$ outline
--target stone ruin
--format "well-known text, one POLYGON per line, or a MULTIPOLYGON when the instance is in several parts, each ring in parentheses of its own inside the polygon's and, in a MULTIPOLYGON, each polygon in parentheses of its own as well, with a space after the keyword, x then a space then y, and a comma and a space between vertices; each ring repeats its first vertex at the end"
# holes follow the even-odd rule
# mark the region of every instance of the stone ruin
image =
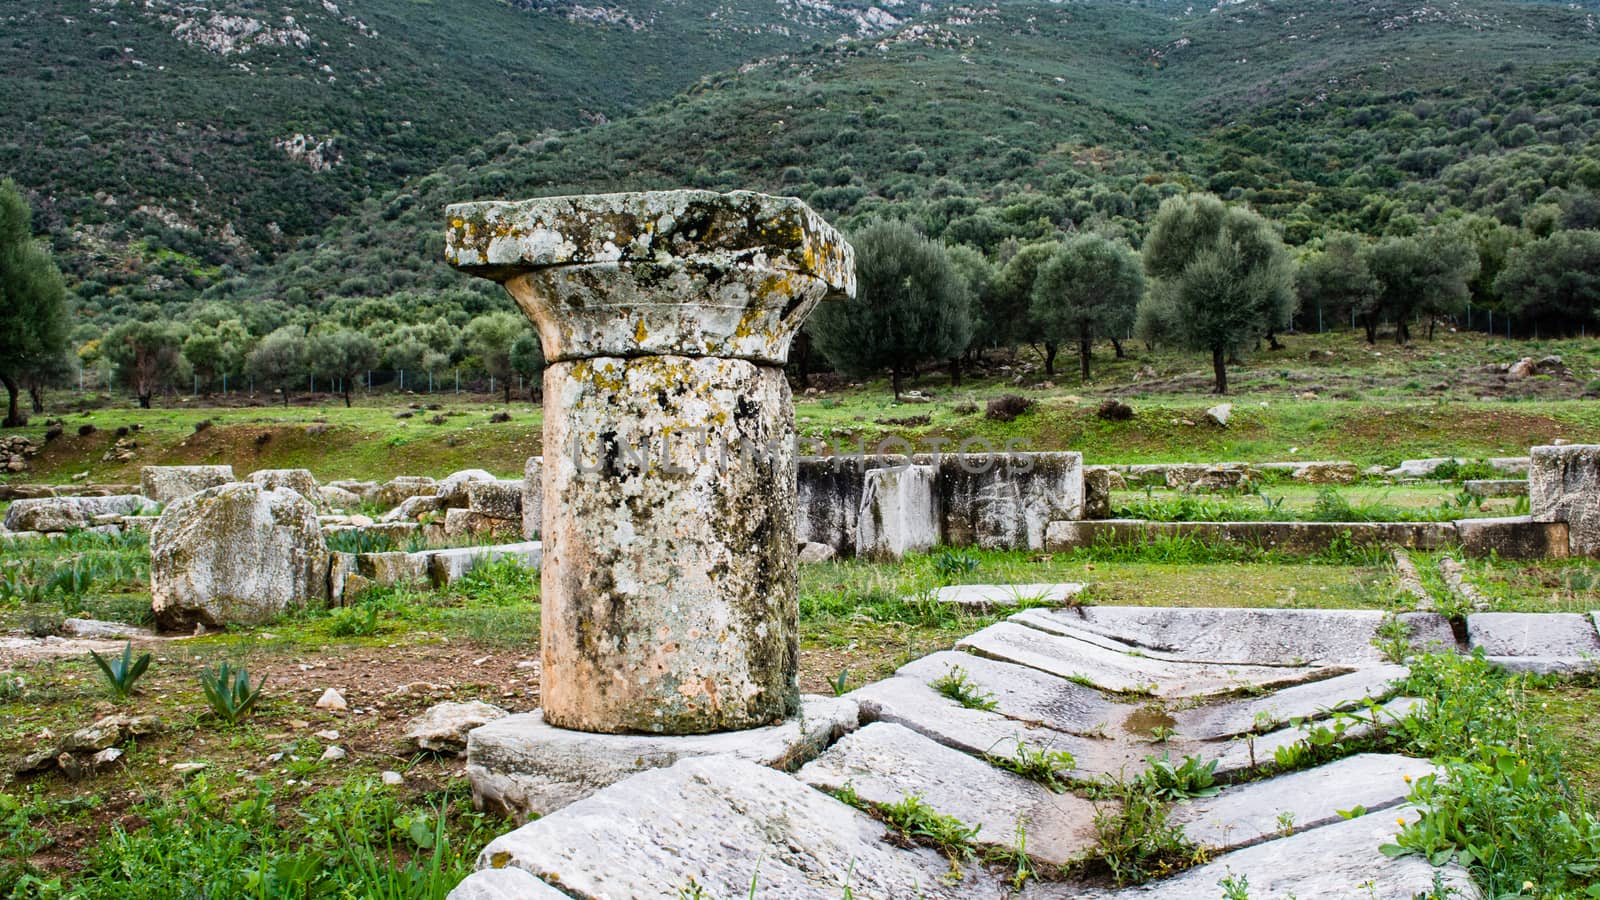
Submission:
POLYGON ((794 412, 783 368, 791 340, 818 301, 854 293, 854 252, 835 230, 799 201, 756 194, 683 191, 471 203, 449 207, 445 256, 458 269, 500 282, 537 327, 546 357, 542 537, 542 725, 587 732, 688 735, 771 726, 799 713, 798 672, 794 412))

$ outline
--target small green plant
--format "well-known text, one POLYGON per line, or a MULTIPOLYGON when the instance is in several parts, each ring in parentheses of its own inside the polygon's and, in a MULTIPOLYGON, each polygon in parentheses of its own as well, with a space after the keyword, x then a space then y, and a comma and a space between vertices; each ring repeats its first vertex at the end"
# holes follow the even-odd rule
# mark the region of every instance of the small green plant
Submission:
POLYGON ((129 697, 136 682, 147 670, 153 656, 147 651, 134 660, 131 641, 128 641, 119 657, 105 658, 92 649, 90 655, 100 670, 114 698, 120 701, 129 697))
POLYGON ((848 692, 849 667, 844 667, 833 678, 829 679, 829 684, 835 696, 842 696, 848 692))
POLYGON ((1399 663, 1412 653, 1411 626, 1394 613, 1389 611, 1382 619, 1372 640, 1373 645, 1388 662, 1399 663))
POLYGON ((965 670, 958 666, 952 666, 948 672, 929 685, 939 693, 967 708, 988 711, 994 710, 997 706, 997 702, 992 693, 984 692, 974 683, 970 681, 965 670))
POLYGON ((982 826, 968 826, 955 817, 938 813, 918 795, 912 793, 896 803, 879 806, 878 810, 885 823, 896 832, 914 842, 936 848, 945 854, 953 866, 963 861, 974 859, 976 855, 972 843, 982 826))
POLYGON ((1218 885, 1223 891, 1222 900, 1249 900, 1249 878, 1244 875, 1236 875, 1229 869, 1224 877, 1218 881, 1218 885))
POLYGON ((329 634, 334 637, 369 636, 378 633, 378 616, 379 610, 376 605, 368 605, 364 607, 345 607, 335 609, 330 617, 329 634))
POLYGON ((1153 796, 1138 783, 1118 780, 1101 785, 1100 798, 1110 802, 1098 810, 1093 821, 1097 842, 1089 862, 1103 866, 1117 887, 1142 883, 1159 878, 1204 861, 1205 853, 1185 836, 1181 827, 1171 822, 1167 802, 1153 796))
POLYGON ((252 690, 248 672, 243 666, 233 669, 228 661, 222 661, 215 670, 202 670, 201 677, 203 691, 212 710, 219 718, 231 725, 249 715, 259 700, 265 681, 264 675, 252 690))
POLYGON ((944 582, 948 583, 958 577, 973 572, 978 568, 980 563, 978 559, 972 555, 947 549, 933 558, 932 564, 935 571, 944 582))
POLYGON ((1159 758, 1152 756, 1145 758, 1149 768, 1138 777, 1137 781, 1150 795, 1158 799, 1171 800, 1215 796, 1221 791, 1215 780, 1215 771, 1219 762, 1216 758, 1204 763, 1198 756, 1186 755, 1180 763, 1174 763, 1169 752, 1159 758))
POLYGON ((986 754, 985 759, 992 764, 1034 781, 1057 793, 1065 791, 1068 784, 1061 774, 1073 770, 1076 766, 1075 757, 1069 752, 1034 748, 1019 739, 1014 754, 1010 756, 986 754))
POLYGON ((1153 743, 1166 743, 1172 739, 1176 734, 1176 730, 1173 726, 1167 725, 1156 725, 1150 729, 1150 741, 1153 743))
POLYGON ((333 532, 326 537, 329 551, 359 554, 389 552, 396 549, 393 539, 387 533, 361 528, 352 528, 333 532))

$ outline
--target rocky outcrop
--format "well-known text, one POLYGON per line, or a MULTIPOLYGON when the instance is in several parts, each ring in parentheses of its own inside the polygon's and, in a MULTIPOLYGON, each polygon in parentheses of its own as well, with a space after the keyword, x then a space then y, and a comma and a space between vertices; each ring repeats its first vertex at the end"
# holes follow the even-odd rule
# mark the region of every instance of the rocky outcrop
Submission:
POLYGON ((197 623, 208 627, 267 623, 291 608, 327 599, 329 554, 312 505, 298 494, 285 489, 269 490, 248 482, 211 488, 168 506, 151 535, 152 607, 162 628, 187 628, 197 623))
POLYGON ((230 465, 213 466, 146 466, 141 469, 141 493, 157 503, 167 504, 205 489, 236 481, 233 469, 230 465))
POLYGON ((137 514, 147 503, 146 498, 138 495, 116 495, 107 497, 58 497, 16 501, 7 510, 4 525, 5 530, 16 532, 63 532, 94 527, 98 516, 137 514))

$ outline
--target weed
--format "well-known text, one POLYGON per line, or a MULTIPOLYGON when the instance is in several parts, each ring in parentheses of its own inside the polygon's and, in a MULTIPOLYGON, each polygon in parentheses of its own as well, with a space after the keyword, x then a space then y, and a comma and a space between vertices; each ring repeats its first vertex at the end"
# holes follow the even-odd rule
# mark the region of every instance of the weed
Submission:
POLYGON ((1230 868, 1224 877, 1218 881, 1218 887, 1222 888, 1222 900, 1249 900, 1249 878, 1244 875, 1235 876, 1230 868))
POLYGON ((127 699, 130 695, 134 685, 148 668, 153 656, 148 651, 136 659, 133 658, 131 640, 125 646, 120 657, 104 658, 94 650, 90 650, 90 655, 99 668, 114 698, 119 701, 127 699))
POLYGON ((976 858, 972 843, 982 826, 968 826, 955 817, 938 813, 918 795, 912 793, 896 803, 878 806, 878 811, 887 825, 908 840, 935 848, 943 852, 953 865, 976 858))
POLYGON ((840 670, 833 678, 829 679, 829 684, 835 696, 843 696, 848 690, 849 669, 846 667, 840 670))
POLYGON ((998 767, 1034 781, 1057 793, 1065 791, 1068 785, 1061 773, 1072 771, 1076 766, 1076 759, 1070 752, 1036 749, 1019 740, 1012 756, 985 754, 985 760, 998 767))
POLYGON ((1389 612, 1384 616, 1375 632, 1372 643, 1386 661, 1397 664, 1403 661, 1412 651, 1412 630, 1410 625, 1393 612, 1389 612))
POLYGON ((1184 835, 1181 827, 1171 822, 1167 803, 1152 795, 1139 784, 1118 780, 1100 785, 1101 798, 1111 802, 1097 811, 1093 823, 1097 842, 1087 862, 1105 869, 1117 886, 1143 883, 1172 873, 1204 861, 1204 852, 1184 835))
POLYGON ((370 604, 363 607, 347 607, 334 609, 330 617, 329 634, 334 637, 367 636, 375 635, 379 631, 378 619, 379 607, 370 604))
POLYGON ((209 705, 218 718, 231 725, 235 724, 250 713, 258 701, 265 682, 264 675, 252 690, 247 670, 242 667, 234 670, 228 661, 222 661, 215 671, 203 670, 201 674, 202 687, 209 705))
POLYGON ((1219 761, 1202 762, 1198 756, 1185 756, 1181 763, 1173 764, 1169 753, 1165 753, 1159 758, 1152 756, 1145 759, 1149 768, 1138 777, 1138 783, 1149 795, 1158 799, 1173 800, 1215 796, 1221 791, 1215 780, 1215 771, 1219 761))
POLYGON ((957 578, 975 571, 979 567, 980 561, 970 554, 947 549, 933 558, 932 563, 934 570, 943 582, 947 584, 951 583, 957 578))
POLYGON ((965 670, 958 666, 952 666, 947 673, 930 684, 937 692, 966 708, 987 711, 996 709, 997 702, 992 693, 982 691, 977 685, 970 681, 965 670))
POLYGON ((360 554, 390 552, 396 549, 395 543, 391 536, 383 532, 361 528, 351 528, 333 532, 327 536, 326 544, 330 551, 360 554))

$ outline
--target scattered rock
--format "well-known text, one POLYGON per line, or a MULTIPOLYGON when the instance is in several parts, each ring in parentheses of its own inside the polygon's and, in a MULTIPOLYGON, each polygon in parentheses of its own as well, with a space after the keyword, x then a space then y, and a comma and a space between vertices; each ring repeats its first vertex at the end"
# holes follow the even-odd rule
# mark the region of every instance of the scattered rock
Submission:
POLYGON ((401 773, 393 770, 387 770, 381 773, 381 779, 383 784, 391 786, 397 786, 403 783, 405 779, 401 773))
POLYGON ((1207 409, 1206 414, 1206 418, 1212 423, 1223 428, 1227 427, 1230 419, 1233 408, 1232 403, 1223 403, 1207 409))
POLYGON ((17 500, 7 508, 3 528, 15 532, 34 532, 49 533, 94 528, 94 518, 105 515, 127 515, 139 512, 146 504, 144 496, 130 495, 62 497, 17 500))
POLYGON ((333 688, 328 688, 314 704, 315 708, 333 711, 344 711, 348 709, 347 702, 341 693, 333 688))
POLYGON ((199 772, 209 767, 208 764, 203 762, 185 762, 171 765, 172 772, 181 775, 187 775, 199 772))
POLYGON ((248 476, 248 481, 267 489, 284 489, 298 494, 318 509, 325 509, 325 502, 321 494, 321 489, 314 475, 308 469, 269 469, 255 471, 248 476))
POLYGON ((228 465, 213 466, 146 466, 141 469, 140 488, 143 495, 160 504, 168 504, 206 489, 235 481, 233 469, 228 465))
POLYGON ((812 542, 806 542, 800 545, 797 556, 799 562, 805 564, 812 564, 825 562, 833 560, 836 556, 835 548, 827 544, 812 542))
POLYGON ((329 746, 323 753, 320 758, 321 761, 326 762, 340 761, 346 759, 348 755, 347 751, 340 747, 336 746, 329 746))
POLYGON ((473 701, 465 703, 446 702, 435 705, 408 723, 404 736, 420 749, 443 753, 460 753, 466 749, 468 731, 508 715, 506 710, 483 702, 473 701))
POLYGON ((330 742, 339 740, 340 732, 329 729, 315 732, 314 736, 321 740, 330 742))

